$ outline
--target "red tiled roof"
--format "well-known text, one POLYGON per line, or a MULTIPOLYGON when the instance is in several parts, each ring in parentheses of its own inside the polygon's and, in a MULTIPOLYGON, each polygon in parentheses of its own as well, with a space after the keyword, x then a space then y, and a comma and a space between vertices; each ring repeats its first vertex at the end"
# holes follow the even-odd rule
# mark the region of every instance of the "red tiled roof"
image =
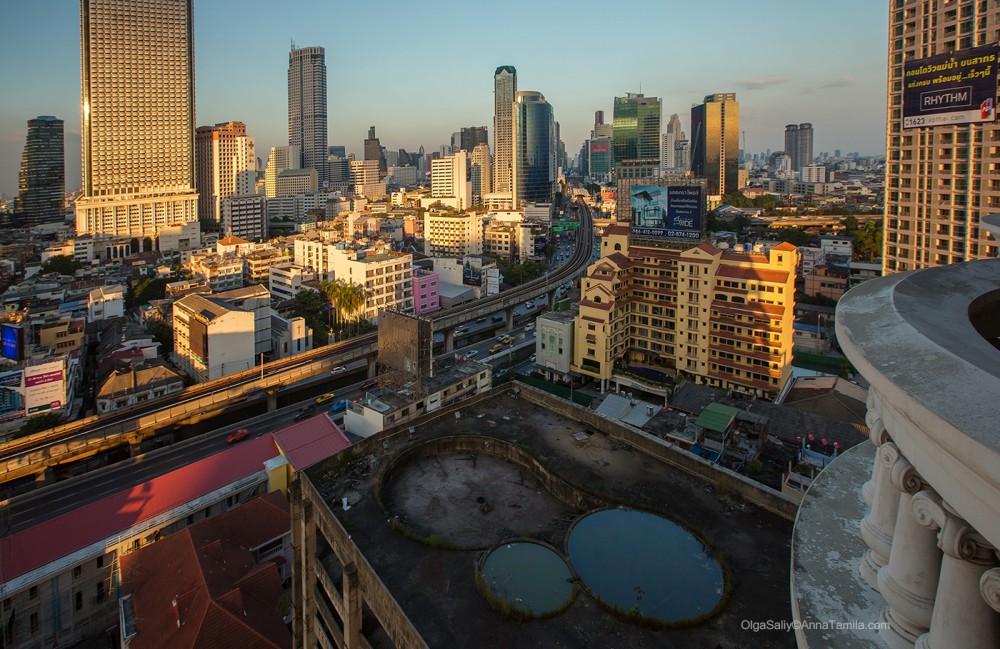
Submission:
POLYGON ((291 525, 287 502, 281 492, 273 492, 233 510, 184 529, 157 542, 121 557, 122 592, 132 595, 136 634, 129 645, 132 649, 206 647, 225 649, 291 648, 293 639, 276 611, 282 592, 281 580, 274 561, 256 564, 250 551, 255 545, 247 539, 260 537, 259 525, 277 526, 277 533, 262 541, 271 540, 289 531, 291 525))
POLYGON ((0 539, 0 579, 7 581, 90 545, 121 533, 140 523, 263 469, 263 463, 278 454, 271 436, 263 436, 233 447, 176 470, 0 539))
POLYGON ((301 471, 349 447, 350 442, 336 424, 327 416, 316 416, 293 424, 274 433, 273 436, 279 448, 295 471, 301 471))
POLYGON ((789 242, 783 242, 772 248, 772 250, 783 251, 797 251, 797 247, 789 242))
POLYGON ((777 283, 785 283, 788 279, 788 272, 768 269, 747 267, 721 266, 717 272, 718 277, 723 277, 777 283))

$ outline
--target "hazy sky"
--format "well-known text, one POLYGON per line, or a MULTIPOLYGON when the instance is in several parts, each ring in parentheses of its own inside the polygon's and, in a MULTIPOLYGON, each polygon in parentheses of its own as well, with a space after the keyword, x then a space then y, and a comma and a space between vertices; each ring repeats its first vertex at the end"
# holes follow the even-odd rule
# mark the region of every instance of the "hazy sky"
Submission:
MULTIPOLYGON (((885 153, 887 14, 885 1, 844 0, 834 3, 782 0, 753 3, 734 0, 619 0, 615 2, 519 0, 492 3, 445 0, 358 2, 322 0, 195 0, 196 124, 244 121, 262 159, 273 145, 287 144, 287 65, 290 43, 327 48, 329 140, 360 154, 370 124, 388 149, 435 150, 462 126, 488 125, 492 136, 493 94, 492 73, 499 64, 516 66, 519 89, 541 91, 553 107, 570 157, 576 154, 591 129, 595 110, 604 110, 610 122, 613 97, 636 91, 663 98, 663 123, 676 111, 690 136, 690 108, 709 93, 736 92, 748 151, 781 150, 785 123, 812 122, 815 130, 814 151, 885 153)), ((72 0, 3 1, 0 16, 5 31, 0 41, 0 192, 15 194, 27 119, 52 114, 66 121, 67 190, 80 187, 80 144, 79 3, 72 0)))

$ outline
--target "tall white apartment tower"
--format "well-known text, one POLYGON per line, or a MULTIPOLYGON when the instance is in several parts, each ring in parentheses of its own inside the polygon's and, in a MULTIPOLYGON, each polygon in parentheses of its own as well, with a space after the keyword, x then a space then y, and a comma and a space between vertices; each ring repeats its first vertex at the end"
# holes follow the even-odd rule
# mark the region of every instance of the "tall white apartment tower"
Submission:
POLYGON ((327 78, 324 47, 297 48, 293 46, 289 54, 288 89, 289 145, 300 147, 301 155, 300 167, 316 169, 320 186, 328 180, 327 165, 327 78))
POLYGON ((152 249, 159 227, 190 222, 198 220, 198 196, 194 188, 194 128, 195 120, 192 0, 164 0, 133 2, 114 0, 81 0, 81 55, 83 196, 76 203, 77 234, 106 234, 139 238, 144 249, 152 249))
POLYGON ((300 169, 301 151, 298 146, 280 146, 271 148, 265 172, 265 197, 269 199, 277 197, 277 177, 280 172, 286 169, 300 169))
POLYGON ((513 107, 517 90, 517 77, 515 68, 511 66, 501 66, 496 69, 494 77, 495 95, 493 182, 493 192, 508 192, 512 191, 513 139, 512 123, 513 107))
POLYGON ((246 126, 241 122, 228 122, 210 126, 199 127, 196 131, 196 160, 197 164, 196 185, 199 195, 199 217, 203 230, 216 230, 222 221, 222 200, 230 196, 244 196, 253 194, 256 180, 256 159, 254 139, 246 135, 246 126))

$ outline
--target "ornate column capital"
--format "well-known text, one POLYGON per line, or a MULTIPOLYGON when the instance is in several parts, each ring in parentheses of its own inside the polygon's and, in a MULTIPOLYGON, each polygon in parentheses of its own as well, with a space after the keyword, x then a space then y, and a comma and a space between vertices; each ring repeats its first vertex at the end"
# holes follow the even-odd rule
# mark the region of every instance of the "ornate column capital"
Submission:
POLYGON ((992 568, 984 572, 980 580, 980 592, 983 598, 990 607, 995 611, 1000 612, 1000 568, 992 568))
POLYGON ((898 447, 894 444, 890 442, 885 444, 881 448, 892 448, 896 456, 892 463, 889 465, 890 477, 893 485, 902 492, 913 495, 919 492, 927 486, 919 474, 910 462, 903 456, 899 452, 898 447))
POLYGON ((939 529, 938 538, 938 547, 947 555, 953 558, 980 564, 987 565, 995 561, 994 556, 995 548, 966 521, 956 514, 954 510, 933 491, 925 490, 914 495, 912 502, 913 515, 920 524, 926 527, 939 529))

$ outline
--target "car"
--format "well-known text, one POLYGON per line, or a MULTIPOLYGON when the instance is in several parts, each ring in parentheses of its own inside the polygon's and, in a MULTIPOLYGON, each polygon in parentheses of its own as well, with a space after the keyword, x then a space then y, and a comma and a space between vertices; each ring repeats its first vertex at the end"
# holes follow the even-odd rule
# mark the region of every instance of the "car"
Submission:
POLYGON ((507 336, 502 340, 501 341, 502 344, 507 345, 513 343, 515 339, 511 336, 507 336))
POLYGON ((227 436, 227 443, 230 444, 236 443, 244 440, 248 438, 251 434, 249 430, 245 428, 241 428, 236 430, 232 433, 227 436))
POLYGON ((535 326, 534 322, 527 324, 524 328, 525 331, 530 331, 534 330, 535 326))
POLYGON ((336 393, 330 392, 322 395, 316 398, 315 403, 318 404, 323 404, 334 399, 336 397, 336 393))
POLYGON ((337 403, 332 406, 329 410, 329 414, 335 414, 345 411, 349 402, 345 399, 337 403))
POLYGON ((533 364, 536 360, 536 354, 534 353, 532 353, 529 359, 533 364))
POLYGON ((484 315, 483 317, 476 318, 475 322, 478 323, 483 323, 487 321, 487 319, 484 315))
POLYGON ((465 354, 465 356, 470 357, 474 357, 478 355, 479 351, 477 350, 472 350, 465 354))
POLYGON ((298 410, 294 418, 295 421, 299 421, 303 419, 307 418, 313 415, 317 408, 316 404, 310 404, 303 407, 298 410))
POLYGON ((336 375, 347 372, 347 368, 344 366, 339 366, 332 369, 331 372, 332 375, 336 375))
POLYGON ((502 342, 507 338, 508 338, 510 334, 508 333, 503 333, 496 338, 497 342, 502 342))
POLYGON ((502 322, 505 320, 504 316, 500 315, 495 315, 491 317, 491 322, 497 323, 502 322))
POLYGON ((488 349, 489 354, 494 354, 498 352, 503 349, 503 345, 499 344, 495 344, 488 349))
POLYGON ((534 305, 533 301, 529 301, 524 304, 525 308, 530 309, 534 307, 534 305))
POLYGON ((498 371, 495 375, 496 378, 500 378, 507 374, 508 370, 504 368, 498 371))
POLYGON ((378 378, 370 378, 360 384, 360 389, 365 390, 369 389, 378 385, 378 378))

